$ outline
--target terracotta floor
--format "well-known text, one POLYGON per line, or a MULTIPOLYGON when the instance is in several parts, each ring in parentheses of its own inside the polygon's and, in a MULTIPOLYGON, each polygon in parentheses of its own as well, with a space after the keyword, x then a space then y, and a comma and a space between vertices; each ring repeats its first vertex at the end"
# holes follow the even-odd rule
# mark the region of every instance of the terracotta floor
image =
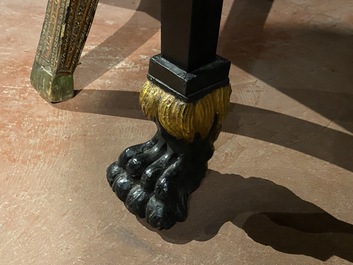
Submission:
POLYGON ((150 56, 159 53, 159 37, 158 7, 154 1, 101 0, 83 56, 75 75, 76 89, 81 92, 73 99, 63 103, 52 105, 43 100, 29 84, 29 77, 46 7, 46 0, 2 0, 0 22, 0 168, 0 264, 186 264, 270 264, 349 264, 353 262, 353 10, 352 0, 325 1, 321 0, 234 0, 225 0, 219 46, 219 54, 231 60, 232 108, 216 146, 217 150, 209 165, 209 171, 203 184, 192 196, 189 208, 189 219, 167 231, 156 231, 130 214, 110 189, 105 178, 105 169, 125 147, 148 140, 155 132, 155 125, 143 117, 137 101, 139 89, 145 80, 150 56))

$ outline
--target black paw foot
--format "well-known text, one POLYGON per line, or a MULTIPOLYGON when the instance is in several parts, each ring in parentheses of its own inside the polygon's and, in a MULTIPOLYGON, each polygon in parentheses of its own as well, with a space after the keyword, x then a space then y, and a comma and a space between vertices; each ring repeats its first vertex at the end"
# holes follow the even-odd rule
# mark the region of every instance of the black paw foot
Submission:
POLYGON ((159 229, 167 229, 174 225, 177 221, 185 221, 187 214, 187 204, 189 195, 199 186, 204 176, 207 169, 207 162, 211 157, 213 153, 213 145, 208 139, 200 140, 196 140, 192 143, 188 143, 174 138, 160 129, 151 140, 145 143, 127 148, 120 156, 117 161, 110 165, 107 170, 107 178, 112 189, 121 200, 125 202, 127 209, 134 214, 142 218, 146 218, 149 224, 159 229))

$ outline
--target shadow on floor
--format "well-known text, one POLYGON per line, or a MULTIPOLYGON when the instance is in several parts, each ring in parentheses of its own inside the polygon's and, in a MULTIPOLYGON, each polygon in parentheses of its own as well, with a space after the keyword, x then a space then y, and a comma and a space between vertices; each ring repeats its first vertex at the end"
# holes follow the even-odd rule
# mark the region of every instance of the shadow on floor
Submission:
MULTIPOLYGON (((223 126, 223 131, 253 138, 283 146, 309 155, 336 165, 353 172, 353 165, 352 161, 353 153, 353 136, 330 128, 276 112, 240 104, 231 103, 231 110, 226 119, 223 126)), ((56 107, 64 110, 99 114, 140 119, 145 119, 138 102, 138 92, 106 90, 88 90, 81 92, 80 96, 69 101, 53 105, 56 107)), ((349 95, 342 94, 341 96, 350 99, 349 95)), ((317 94, 320 100, 320 93, 317 94)), ((324 97, 329 96, 324 93, 324 97)))
MULTIPOLYGON (((145 43, 155 34, 160 30, 160 6, 159 1, 148 1, 141 1, 140 4, 133 15, 122 27, 96 47, 80 58, 80 62, 81 64, 75 73, 76 76, 81 75, 79 86, 75 88, 78 92, 111 69, 112 69, 145 43), (109 51, 109 56, 107 56, 107 51, 109 51)), ((120 7, 133 8, 127 1, 102 0, 99 2, 120 7)))
MULTIPOLYGON (((276 26, 265 27, 265 23, 272 6, 272 1, 246 0, 235 0, 220 37, 219 44, 219 52, 235 65, 291 98, 299 102, 349 131, 353 133, 353 76, 351 72, 353 65, 353 35, 343 28, 308 23, 305 27, 296 25, 290 22, 283 24, 276 23, 276 26)), ((308 20, 300 14, 296 14, 298 20, 308 20)), ((251 87, 249 83, 249 92, 251 92, 251 87)), ((229 78, 235 80, 236 76, 229 78)), ((288 17, 294 15, 288 13, 288 17)))
MULTIPOLYGON (((193 240, 202 241, 208 240, 215 236, 219 230, 226 222, 230 222, 242 229, 255 241, 264 245, 268 245, 277 250, 286 253, 307 255, 324 261, 334 255, 353 262, 353 225, 340 221, 312 203, 303 200, 288 189, 273 182, 256 177, 246 178, 232 174, 221 174, 215 171, 210 171, 202 185, 192 196, 188 219, 183 223, 179 223, 169 230, 156 231, 166 241, 179 244, 184 244, 193 240)), ((146 227, 150 228, 145 222, 140 220, 146 227)))

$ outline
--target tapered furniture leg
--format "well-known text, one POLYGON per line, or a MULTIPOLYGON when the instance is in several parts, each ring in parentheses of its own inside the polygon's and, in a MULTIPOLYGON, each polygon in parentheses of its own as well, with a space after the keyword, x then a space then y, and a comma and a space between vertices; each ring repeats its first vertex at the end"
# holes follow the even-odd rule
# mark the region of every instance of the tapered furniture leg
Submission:
POLYGON ((74 94, 73 75, 75 69, 77 65, 91 26, 97 6, 99 0, 49 0, 48 3, 39 43, 31 74, 31 83, 44 99, 50 102, 58 102, 72 98, 74 94))
POLYGON ((222 0, 169 0, 161 2, 161 53, 151 58, 147 80, 142 89, 139 100, 144 114, 157 125, 157 131, 154 137, 145 143, 127 148, 119 157, 117 161, 111 164, 107 170, 107 179, 114 192, 125 204, 129 211, 142 218, 146 218, 149 224, 160 229, 168 229, 178 221, 184 221, 187 216, 187 203, 190 194, 199 187, 207 169, 207 161, 212 157, 214 150, 214 142, 217 138, 221 128, 222 122, 228 111, 231 90, 228 77, 230 65, 229 61, 216 55, 217 43, 222 5, 222 0))

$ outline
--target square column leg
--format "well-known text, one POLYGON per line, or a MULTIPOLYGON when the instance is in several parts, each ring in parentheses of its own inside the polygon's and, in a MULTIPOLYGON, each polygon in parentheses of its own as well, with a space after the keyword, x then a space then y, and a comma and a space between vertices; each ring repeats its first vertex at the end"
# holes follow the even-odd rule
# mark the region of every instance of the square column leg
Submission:
POLYGON ((212 157, 214 150, 214 142, 217 138, 221 129, 222 122, 228 112, 231 90, 228 77, 230 62, 216 55, 217 44, 222 5, 222 0, 170 0, 161 2, 161 53, 151 58, 147 80, 140 94, 140 103, 143 111, 148 118, 156 123, 158 129, 155 136, 145 143, 127 148, 119 157, 117 161, 111 164, 107 170, 107 179, 114 192, 122 200, 129 211, 141 218, 146 218, 149 224, 160 229, 168 229, 178 222, 184 221, 187 216, 187 204, 189 195, 199 187, 207 169, 207 161, 212 157))

